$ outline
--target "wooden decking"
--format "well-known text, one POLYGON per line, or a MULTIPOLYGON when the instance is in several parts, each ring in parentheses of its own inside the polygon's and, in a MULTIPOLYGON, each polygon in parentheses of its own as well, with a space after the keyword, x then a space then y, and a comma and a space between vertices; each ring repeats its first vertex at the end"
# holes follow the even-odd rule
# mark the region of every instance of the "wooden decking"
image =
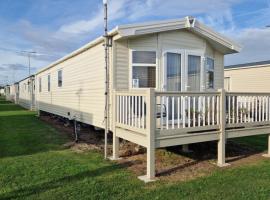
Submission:
MULTIPOLYGON (((226 92, 222 89, 216 92, 160 92, 152 89, 146 90, 137 90, 125 92, 119 91, 114 91, 113 121, 114 141, 117 141, 119 137, 146 147, 149 153, 148 158, 148 168, 147 177, 151 180, 154 176, 153 168, 154 162, 154 149, 163 147, 218 140, 218 165, 222 166, 226 165, 225 160, 225 144, 226 138, 231 138, 265 134, 270 134, 270 93, 231 93, 226 92)), ((118 157, 118 142, 114 146, 114 158, 118 157)))

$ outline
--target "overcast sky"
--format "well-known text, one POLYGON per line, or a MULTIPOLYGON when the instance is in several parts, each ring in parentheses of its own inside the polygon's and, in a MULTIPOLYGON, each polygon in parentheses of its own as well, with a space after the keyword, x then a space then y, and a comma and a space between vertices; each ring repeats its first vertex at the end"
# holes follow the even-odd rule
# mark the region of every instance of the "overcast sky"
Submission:
MULTIPOLYGON (((90 41, 96 37, 101 35, 103 31, 103 15, 102 0, 0 0, 0 84, 16 81, 24 77, 28 74, 28 61, 26 55, 19 52, 23 50, 39 52, 31 59, 32 69, 32 73, 41 68, 90 41)), ((241 53, 225 57, 225 65, 257 61, 270 60, 270 28, 266 28, 266 25, 270 25, 270 0, 109 0, 109 23, 110 29, 119 24, 168 19, 181 18, 188 15, 197 17, 201 21, 238 42, 244 47, 241 53)))

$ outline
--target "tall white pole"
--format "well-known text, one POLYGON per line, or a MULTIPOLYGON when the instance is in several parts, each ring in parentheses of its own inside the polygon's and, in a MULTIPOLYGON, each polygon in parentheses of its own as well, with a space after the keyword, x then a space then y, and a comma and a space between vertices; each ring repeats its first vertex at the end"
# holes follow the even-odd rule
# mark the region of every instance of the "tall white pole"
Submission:
POLYGON ((109 68, 108 70, 109 65, 108 58, 109 58, 108 53, 109 42, 108 31, 108 24, 107 15, 108 17, 107 10, 107 0, 103 0, 104 10, 104 40, 105 66, 105 108, 104 115, 105 125, 105 129, 104 138, 105 136, 104 143, 104 157, 106 160, 108 156, 107 153, 107 140, 109 129, 109 89, 109 68))
POLYGON ((29 77, 31 73, 31 66, 30 57, 30 53, 28 53, 28 61, 29 73, 29 77))

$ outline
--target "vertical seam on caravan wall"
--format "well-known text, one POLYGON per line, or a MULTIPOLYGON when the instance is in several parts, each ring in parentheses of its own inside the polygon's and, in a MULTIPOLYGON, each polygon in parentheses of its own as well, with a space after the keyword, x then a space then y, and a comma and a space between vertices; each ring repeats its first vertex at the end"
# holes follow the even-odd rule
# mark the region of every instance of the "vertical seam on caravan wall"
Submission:
POLYGON ((218 51, 215 48, 214 54, 215 64, 215 68, 214 72, 216 77, 217 78, 213 80, 216 81, 213 83, 217 86, 216 89, 223 88, 224 86, 224 58, 223 54, 218 51))
POLYGON ((132 60, 131 62, 130 49, 130 39, 127 39, 127 44, 128 58, 128 89, 129 91, 132 87, 130 77, 132 76, 130 76, 132 72, 131 69, 132 71, 131 66, 131 64, 132 60))
POLYGON ((115 90, 117 88, 116 79, 115 81, 116 75, 116 63, 115 65, 116 61, 116 49, 115 51, 117 43, 113 40, 112 41, 112 46, 111 51, 112 57, 111 55, 112 60, 111 64, 112 63, 111 69, 112 67, 112 76, 111 80, 112 82, 112 90, 115 90))
MULTIPOLYGON (((112 119, 113 119, 113 113, 114 99, 113 92, 115 88, 114 84, 115 84, 115 67, 115 43, 112 37, 111 39, 111 43, 112 45, 110 49, 110 64, 109 62, 110 76, 111 76, 110 79, 110 102, 109 100, 110 107, 109 105, 110 111, 110 119, 112 119)), ((108 124, 110 125, 109 130, 113 130, 114 121, 112 120, 110 121, 112 122, 108 124)))
POLYGON ((156 76, 156 86, 157 90, 160 90, 161 85, 160 80, 161 80, 160 78, 161 70, 160 72, 161 68, 161 57, 160 48, 159 37, 159 33, 157 33, 156 36, 156 43, 157 41, 156 48, 157 55, 156 71, 157 75, 156 76))

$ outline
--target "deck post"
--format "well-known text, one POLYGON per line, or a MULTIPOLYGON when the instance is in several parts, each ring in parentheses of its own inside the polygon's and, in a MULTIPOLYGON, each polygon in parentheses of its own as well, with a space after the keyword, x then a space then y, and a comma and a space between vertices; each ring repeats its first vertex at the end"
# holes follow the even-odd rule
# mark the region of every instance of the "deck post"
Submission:
POLYGON ((113 100, 112 105, 113 103, 112 111, 113 115, 112 113, 112 118, 113 122, 112 120, 113 137, 113 148, 112 157, 110 157, 110 160, 118 160, 119 158, 119 137, 116 136, 116 125, 117 117, 116 119, 117 111, 117 106, 118 108, 117 101, 117 97, 115 89, 112 94, 113 100))
POLYGON ((219 89, 220 95, 220 130, 218 144, 217 161, 217 165, 220 167, 224 167, 230 165, 225 162, 226 143, 226 133, 225 129, 226 125, 226 94, 224 89, 222 88, 223 89, 219 89))
POLYGON ((268 136, 268 150, 267 154, 265 154, 262 156, 269 158, 270 158, 270 133, 268 136))
POLYGON ((142 176, 138 177, 139 179, 145 181, 143 182, 148 182, 155 181, 155 139, 156 119, 156 109, 155 111, 156 106, 155 89, 151 88, 147 90, 146 101, 146 119, 147 139, 147 171, 146 176, 142 176))

